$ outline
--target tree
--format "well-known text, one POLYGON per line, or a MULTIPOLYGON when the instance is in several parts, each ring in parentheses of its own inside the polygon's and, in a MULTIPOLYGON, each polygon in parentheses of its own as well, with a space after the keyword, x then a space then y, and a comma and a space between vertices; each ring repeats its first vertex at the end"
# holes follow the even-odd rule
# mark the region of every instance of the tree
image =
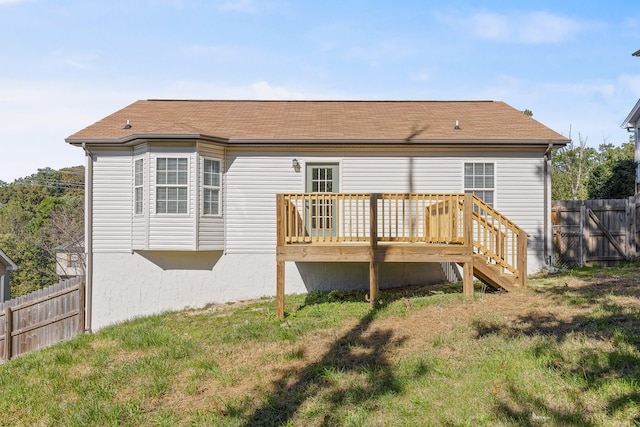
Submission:
POLYGON ((20 267, 12 276, 11 296, 16 296, 49 286, 59 281, 56 271, 56 247, 66 243, 82 242, 84 233, 83 218, 83 167, 56 170, 48 168, 39 170, 36 174, 15 180, 13 183, 0 185, 0 246, 20 267))
POLYGON ((630 197, 635 194, 635 182, 636 164, 634 160, 634 143, 631 141, 621 144, 620 148, 606 142, 600 145, 600 151, 597 157, 597 164, 592 168, 587 182, 588 196, 591 199, 617 199, 630 197))
MULTIPOLYGON (((557 150, 553 155, 552 160, 552 198, 555 200, 584 200, 588 198, 587 183, 589 173, 597 154, 595 149, 586 146, 587 139, 578 134, 578 139, 579 143, 576 145, 573 140, 566 146, 557 150)), ((571 130, 568 137, 571 139, 571 130)))

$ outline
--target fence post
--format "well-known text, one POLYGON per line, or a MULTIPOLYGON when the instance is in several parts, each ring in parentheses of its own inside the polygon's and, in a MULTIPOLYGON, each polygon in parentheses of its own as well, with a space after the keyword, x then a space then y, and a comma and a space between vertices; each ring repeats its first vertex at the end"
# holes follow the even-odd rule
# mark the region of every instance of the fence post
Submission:
POLYGON ((586 207, 583 201, 580 207, 580 231, 581 229, 580 238, 580 252, 579 267, 585 266, 587 262, 588 243, 590 239, 589 224, 586 207))
POLYGON ((636 238, 636 206, 637 196, 632 196, 628 198, 627 205, 627 216, 628 220, 627 227, 628 257, 629 261, 635 261, 637 253, 636 238))
POLYGON ((83 274, 82 279, 78 285, 78 306, 79 310, 78 329, 78 334, 81 334, 85 332, 85 286, 86 280, 85 282, 85 277, 83 274))
POLYGON ((5 361, 10 361, 12 354, 12 319, 12 309, 8 305, 5 309, 5 361))

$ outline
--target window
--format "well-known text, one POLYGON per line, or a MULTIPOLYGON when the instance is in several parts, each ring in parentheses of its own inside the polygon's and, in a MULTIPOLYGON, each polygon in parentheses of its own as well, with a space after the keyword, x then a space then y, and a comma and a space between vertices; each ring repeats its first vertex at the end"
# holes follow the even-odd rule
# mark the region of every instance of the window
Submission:
POLYGON ((220 189, 221 185, 220 162, 219 160, 204 159, 203 164, 203 190, 202 194, 203 200, 203 215, 220 215, 220 189))
POLYGON ((144 180, 144 168, 143 170, 144 163, 144 159, 139 159, 134 161, 134 213, 137 215, 143 214, 143 208, 144 192, 143 188, 144 180))
POLYGON ((494 204, 494 163, 464 163, 464 191, 467 193, 472 193, 478 196, 486 203, 492 207, 494 204))
MULTIPOLYGON (((337 232, 337 212, 338 207, 335 200, 330 197, 314 197, 306 208, 308 210, 310 230, 306 231, 313 236, 335 236, 337 232)), ((306 192, 331 193, 339 190, 339 168, 338 164, 307 164, 306 183, 306 192)))
POLYGON ((311 167, 311 192, 334 192, 333 185, 334 181, 333 172, 333 167, 311 167))
POLYGON ((77 253, 71 253, 73 254, 69 254, 68 259, 67 267, 72 268, 76 268, 78 267, 78 263, 79 257, 77 253))
POLYGON ((188 158, 158 158, 156 166, 156 214, 186 214, 188 210, 188 158))

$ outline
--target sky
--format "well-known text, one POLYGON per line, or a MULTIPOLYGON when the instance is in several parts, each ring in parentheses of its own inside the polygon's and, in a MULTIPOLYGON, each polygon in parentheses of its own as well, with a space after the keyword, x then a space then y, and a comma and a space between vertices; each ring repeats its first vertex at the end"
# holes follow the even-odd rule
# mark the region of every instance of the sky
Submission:
POLYGON ((583 0, 491 1, 269 0, 0 0, 0 180, 8 183, 47 167, 58 169, 85 163, 83 150, 66 144, 65 138, 139 99, 432 100, 501 100, 519 110, 531 110, 535 119, 563 135, 597 148, 603 142, 619 145, 629 140, 628 133, 620 126, 640 97, 640 58, 631 55, 640 48, 640 3, 636 0, 607 2, 583 0))

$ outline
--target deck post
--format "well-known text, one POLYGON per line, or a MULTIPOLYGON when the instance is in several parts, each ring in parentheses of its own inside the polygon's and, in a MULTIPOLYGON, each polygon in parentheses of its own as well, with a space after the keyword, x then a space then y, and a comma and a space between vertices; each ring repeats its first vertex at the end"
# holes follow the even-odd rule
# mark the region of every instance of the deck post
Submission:
POLYGON ((464 243, 469 250, 472 255, 473 247, 473 233, 474 229, 473 224, 473 194, 471 193, 464 194, 463 215, 463 228, 464 243))
POLYGON ((285 243, 286 222, 284 206, 285 199, 283 194, 276 194, 276 214, 277 236, 276 265, 276 315, 278 319, 284 319, 285 272, 285 265, 284 261, 280 261, 279 255, 280 249, 284 247, 285 243))
POLYGON ((372 193, 369 200, 370 208, 370 251, 371 255, 369 272, 370 274, 370 291, 369 296, 371 308, 374 308, 378 295, 378 272, 379 270, 376 258, 376 252, 378 239, 377 232, 377 226, 378 222, 377 215, 377 206, 378 194, 372 193))
POLYGON ((527 287, 527 234, 523 229, 518 233, 517 254, 518 285, 522 287, 527 287))
POLYGON ((463 295, 466 301, 473 299, 474 288, 473 287, 473 272, 474 268, 473 263, 473 193, 468 193, 464 195, 463 214, 463 222, 464 244, 467 250, 470 260, 463 263, 463 295))
POLYGON ((472 300, 474 295, 473 276, 473 261, 463 263, 463 296, 465 300, 472 300))
POLYGON ((282 261, 276 261, 276 315, 278 319, 284 319, 284 294, 285 268, 285 263, 282 261))

